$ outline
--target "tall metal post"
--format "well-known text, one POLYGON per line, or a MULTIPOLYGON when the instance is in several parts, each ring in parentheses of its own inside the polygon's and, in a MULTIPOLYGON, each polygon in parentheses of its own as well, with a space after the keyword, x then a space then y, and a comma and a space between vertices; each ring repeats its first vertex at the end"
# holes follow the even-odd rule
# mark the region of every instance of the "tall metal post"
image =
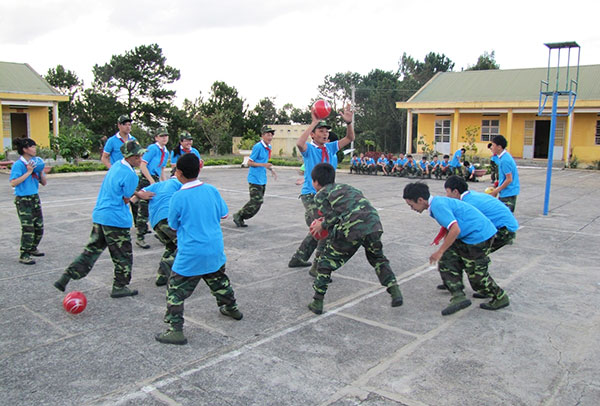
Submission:
POLYGON ((557 117, 558 93, 556 90, 553 94, 553 100, 551 118, 551 123, 549 140, 548 155, 548 161, 546 179, 545 195, 544 200, 543 215, 547 215, 548 213, 550 194, 552 173, 553 163, 553 154, 554 148, 556 127, 557 117))

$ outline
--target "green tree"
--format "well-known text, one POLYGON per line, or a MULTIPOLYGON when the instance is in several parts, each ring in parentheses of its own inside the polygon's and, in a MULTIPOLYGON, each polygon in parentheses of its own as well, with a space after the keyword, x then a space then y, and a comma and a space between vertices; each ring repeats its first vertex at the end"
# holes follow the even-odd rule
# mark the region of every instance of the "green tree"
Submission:
POLYGON ((219 110, 207 115, 200 115, 196 117, 206 140, 210 146, 210 154, 213 155, 217 153, 223 154, 230 153, 232 148, 231 125, 232 120, 231 119, 230 112, 226 110, 219 110))
POLYGON ((140 46, 131 51, 127 51, 124 55, 113 55, 109 63, 101 66, 97 65, 93 66, 94 80, 94 86, 99 93, 114 96, 125 105, 125 112, 148 127, 156 127, 166 119, 165 114, 175 95, 175 91, 166 89, 165 86, 179 80, 181 71, 166 64, 166 59, 162 53, 162 49, 156 44, 140 46))
POLYGON ((246 122, 246 128, 253 131, 258 134, 260 134, 261 127, 268 124, 285 124, 280 122, 279 123, 278 114, 275 105, 272 99, 267 96, 259 101, 255 107, 250 111, 248 112, 246 122))
POLYGON ((430 52, 425 57, 423 62, 418 61, 404 53, 400 61, 399 72, 403 80, 407 80, 414 83, 410 83, 410 88, 417 88, 417 90, 430 80, 434 75, 440 72, 452 71, 455 65, 456 64, 443 54, 441 54, 430 52))
POLYGON ((479 56, 477 61, 475 65, 469 67, 465 70, 491 70, 500 69, 500 65, 496 62, 495 57, 495 52, 493 49, 490 54, 486 51, 481 55, 479 56))
POLYGON ((88 156, 92 145, 93 132, 86 128, 82 123, 70 126, 60 126, 59 136, 50 135, 50 144, 52 149, 70 162, 76 161, 81 158, 88 156))
POLYGON ((94 87, 84 90, 82 95, 75 103, 73 109, 80 122, 95 134, 108 137, 116 133, 117 129, 117 122, 119 115, 126 113, 126 106, 120 102, 114 94, 110 92, 100 92, 94 87))
POLYGON ((50 68, 44 78, 49 84, 65 95, 69 96, 69 102, 59 102, 59 120, 62 125, 75 123, 74 110, 74 104, 76 95, 82 91, 83 87, 83 83, 73 71, 67 70, 61 65, 57 65, 57 68, 50 68))
MULTIPOLYGON (((244 107, 244 100, 239 97, 237 89, 221 81, 217 81, 213 83, 208 100, 200 106, 199 115, 204 118, 211 117, 229 120, 226 126, 229 132, 227 136, 228 138, 229 152, 231 151, 232 137, 242 137, 246 131, 246 111, 244 107), (224 114, 216 114, 220 112, 224 114)), ((212 135, 204 133, 205 139, 212 139, 212 135)), ((203 126, 205 131, 207 126, 203 126)))

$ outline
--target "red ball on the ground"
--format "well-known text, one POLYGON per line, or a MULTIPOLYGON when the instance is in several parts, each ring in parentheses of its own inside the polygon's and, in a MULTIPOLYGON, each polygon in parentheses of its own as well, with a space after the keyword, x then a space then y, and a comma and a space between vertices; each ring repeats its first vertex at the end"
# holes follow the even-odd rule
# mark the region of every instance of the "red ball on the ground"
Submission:
POLYGON ((65 296, 63 300, 63 306, 66 311, 72 314, 77 314, 82 312, 86 308, 87 302, 86 296, 82 292, 78 291, 72 291, 65 296))
MULTIPOLYGON (((320 232, 316 234, 311 232, 311 233, 315 239, 320 240, 321 240, 327 237, 328 236, 328 232, 326 229, 322 229, 321 232, 320 232)), ((311 224, 310 230, 311 229, 312 231, 313 226, 317 225, 315 224, 321 221, 321 219, 315 219, 311 224)))
POLYGON ((331 111, 331 107, 330 103, 325 100, 320 99, 316 101, 313 105, 312 109, 315 115, 319 120, 324 119, 330 115, 331 111))

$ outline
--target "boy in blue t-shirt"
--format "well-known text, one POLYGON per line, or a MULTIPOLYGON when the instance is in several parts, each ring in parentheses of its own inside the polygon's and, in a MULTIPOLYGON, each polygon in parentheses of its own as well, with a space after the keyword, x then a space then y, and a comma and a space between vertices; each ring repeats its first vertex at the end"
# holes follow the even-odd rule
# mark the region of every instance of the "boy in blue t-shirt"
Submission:
POLYGON ((69 279, 81 279, 88 274, 103 251, 108 247, 114 266, 114 278, 111 297, 116 298, 138 295, 138 290, 131 290, 126 286, 130 284, 133 259, 130 231, 132 224, 132 215, 128 207, 129 202, 135 191, 138 183, 138 178, 134 168, 141 164, 142 155, 145 151, 135 140, 124 143, 121 149, 124 158, 120 161, 114 163, 105 176, 100 189, 92 216, 93 226, 90 238, 84 250, 65 270, 62 276, 53 285, 58 289, 64 292, 69 279))
POLYGON ((165 246, 165 250, 161 258, 158 269, 156 281, 155 282, 156 286, 162 286, 166 285, 175 257, 177 249, 177 236, 175 231, 169 227, 168 222, 169 203, 173 194, 181 188, 181 182, 174 177, 162 182, 157 182, 137 192, 132 200, 137 198, 141 199, 148 200, 149 219, 151 226, 155 232, 157 237, 165 246))
POLYGON ((175 146, 170 155, 170 159, 172 170, 172 174, 173 176, 176 169, 176 163, 179 157, 187 153, 192 153, 198 157, 200 161, 200 168, 202 169, 203 165, 203 161, 200 154, 198 150, 192 146, 193 142, 193 138, 191 134, 185 130, 180 133, 180 140, 179 145, 175 146))
POLYGON ((244 316, 238 309, 232 287, 225 271, 226 258, 220 221, 228 215, 228 207, 216 188, 197 179, 199 172, 199 160, 194 154, 185 154, 177 161, 176 177, 182 184, 181 189, 173 194, 169 206, 168 225, 177 232, 178 250, 167 285, 167 310, 163 321, 171 325, 167 332, 156 334, 155 339, 161 343, 182 345, 188 343, 183 333, 184 317, 184 302, 194 291, 200 280, 204 280, 217 302, 221 314, 239 320, 244 316))
MULTIPOLYGON (((315 219, 320 217, 314 201, 315 189, 312 184, 311 173, 315 165, 322 162, 328 163, 337 169, 337 152, 352 142, 355 137, 352 121, 354 114, 352 107, 349 103, 340 114, 347 127, 345 138, 328 143, 330 126, 324 121, 318 119, 315 112, 311 110, 312 122, 299 138, 296 145, 303 157, 305 168, 303 185, 300 197, 305 209, 305 221, 308 228, 315 219), (310 136, 312 141, 308 142, 310 136)), ((288 267, 303 267, 312 266, 308 259, 317 248, 316 258, 324 248, 325 240, 317 241, 309 231, 288 263, 288 267)), ((313 275, 316 271, 316 260, 312 270, 313 275)))
POLYGON ((354 173, 360 173, 360 167, 361 161, 356 154, 354 154, 351 160, 350 165, 350 174, 354 173))
POLYGON ((377 171, 379 171, 383 172, 384 176, 387 176, 389 174, 387 168, 388 164, 388 160, 385 155, 386 154, 381 154, 381 155, 377 160, 377 171))
POLYGON ((451 171, 450 175, 454 174, 458 175, 462 175, 462 167, 461 160, 466 152, 466 148, 461 148, 455 152, 451 161, 450 162, 450 171, 451 171))
POLYGON ((256 215, 263 204, 267 181, 267 168, 270 172, 276 181, 277 175, 273 168, 272 163, 268 162, 271 157, 272 148, 271 144, 275 130, 265 125, 261 131, 261 141, 254 145, 248 162, 249 169, 247 179, 249 186, 249 191, 250 199, 238 212, 233 215, 233 220, 237 227, 247 227, 244 220, 249 219, 256 215))
MULTIPOLYGON (((166 146, 169 139, 169 134, 165 128, 160 128, 154 132, 154 137, 155 143, 148 146, 147 151, 143 156, 140 166, 140 172, 138 186, 138 191, 156 182, 162 181, 167 179, 167 173, 164 169, 169 158, 169 152, 166 146)), ((135 218, 135 223, 137 231, 136 245, 145 250, 151 247, 145 240, 145 236, 148 232, 148 201, 142 200, 137 203, 137 208, 135 218)))
POLYGON ((439 160, 438 155, 434 155, 431 162, 430 163, 430 172, 433 173, 436 179, 441 179, 441 163, 439 160))
POLYGON ((491 149, 493 154, 497 156, 498 168, 498 181, 499 185, 490 193, 493 196, 499 196, 499 200, 503 202, 513 213, 515 209, 517 197, 520 192, 520 183, 516 163, 511 155, 506 151, 507 141, 502 135, 497 135, 492 140, 492 144, 491 149))
POLYGON ((417 164, 414 160, 412 155, 408 154, 407 156, 406 154, 406 161, 403 167, 404 168, 403 172, 409 176, 414 176, 418 173, 417 164))
POLYGON ((438 262, 438 269, 445 285, 452 295, 449 306, 442 310, 442 315, 452 314, 471 305, 471 301, 467 299, 463 290, 462 273, 464 269, 472 288, 486 297, 493 298, 487 303, 481 303, 480 308, 488 310, 496 310, 509 305, 509 298, 505 291, 499 287, 488 272, 489 259, 488 253, 497 230, 493 223, 474 207, 469 204, 456 199, 441 196, 431 197, 426 183, 410 183, 404 188, 403 197, 408 205, 414 210, 420 213, 428 209, 430 214, 447 232, 439 249, 430 256, 430 263, 438 262))
POLYGON ((464 176, 465 180, 474 182, 478 182, 477 178, 475 175, 475 166, 471 165, 469 161, 464 161, 464 165, 465 171, 464 176))
POLYGON ((407 161, 403 152, 400 152, 398 158, 395 162, 394 166, 392 170, 393 175, 398 176, 403 176, 404 174, 404 165, 407 161))
POLYGON ((126 115, 121 115, 118 119, 118 132, 106 141, 101 158, 102 163, 109 169, 116 162, 120 161, 123 157, 120 149, 125 142, 136 139, 130 134, 132 126, 132 119, 126 115))
POLYGON ((440 163, 440 179, 444 176, 448 177, 452 175, 449 160, 449 155, 445 154, 443 157, 443 159, 440 163))
POLYGON ((28 265, 32 265, 36 263, 32 256, 40 257, 46 255, 37 248, 43 236, 43 217, 41 203, 38 193, 39 184, 46 185, 46 176, 43 169, 45 165, 42 159, 36 156, 37 148, 35 141, 29 138, 22 138, 14 140, 20 157, 12 166, 9 181, 14 190, 16 208, 21 225, 21 241, 19 262, 28 265))
POLYGON ((427 156, 423 156, 421 160, 418 164, 418 171, 419 175, 423 178, 426 176, 431 179, 431 171, 430 164, 427 160, 427 156))

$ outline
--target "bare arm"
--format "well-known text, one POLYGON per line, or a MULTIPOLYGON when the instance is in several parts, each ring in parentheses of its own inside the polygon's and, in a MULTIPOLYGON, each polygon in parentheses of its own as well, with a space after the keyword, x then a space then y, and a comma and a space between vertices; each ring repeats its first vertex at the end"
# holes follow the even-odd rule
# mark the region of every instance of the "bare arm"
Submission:
POLYGON ((111 166, 110 159, 110 154, 103 152, 101 157, 101 161, 109 170, 111 166))
POLYGON ((28 163, 27 166, 27 172, 21 176, 17 178, 10 180, 10 183, 11 187, 15 187, 25 181, 33 172, 34 166, 32 163, 28 163))
POLYGON ((312 132, 313 132, 319 121, 312 110, 311 111, 312 122, 311 123, 299 138, 296 145, 301 153, 305 152, 307 148, 306 144, 309 137, 312 132))
POLYGON ((429 259, 431 264, 438 262, 447 249, 454 243, 461 230, 457 223, 454 223, 451 227, 442 244, 438 250, 431 255, 429 259))
POLYGON ((345 137, 338 141, 338 147, 340 150, 344 147, 350 144, 354 141, 355 135, 352 120, 353 122, 353 118, 354 112, 352 108, 351 104, 347 104, 343 111, 340 114, 345 123, 347 124, 346 135, 345 137))
POLYGON ((147 167, 147 163, 143 161, 142 161, 140 165, 140 170, 143 176, 147 179, 150 184, 154 184, 155 182, 151 175, 150 175, 149 171, 147 167))
POLYGON ((39 182, 44 186, 46 186, 47 182, 46 174, 43 170, 40 174, 39 178, 39 182))

